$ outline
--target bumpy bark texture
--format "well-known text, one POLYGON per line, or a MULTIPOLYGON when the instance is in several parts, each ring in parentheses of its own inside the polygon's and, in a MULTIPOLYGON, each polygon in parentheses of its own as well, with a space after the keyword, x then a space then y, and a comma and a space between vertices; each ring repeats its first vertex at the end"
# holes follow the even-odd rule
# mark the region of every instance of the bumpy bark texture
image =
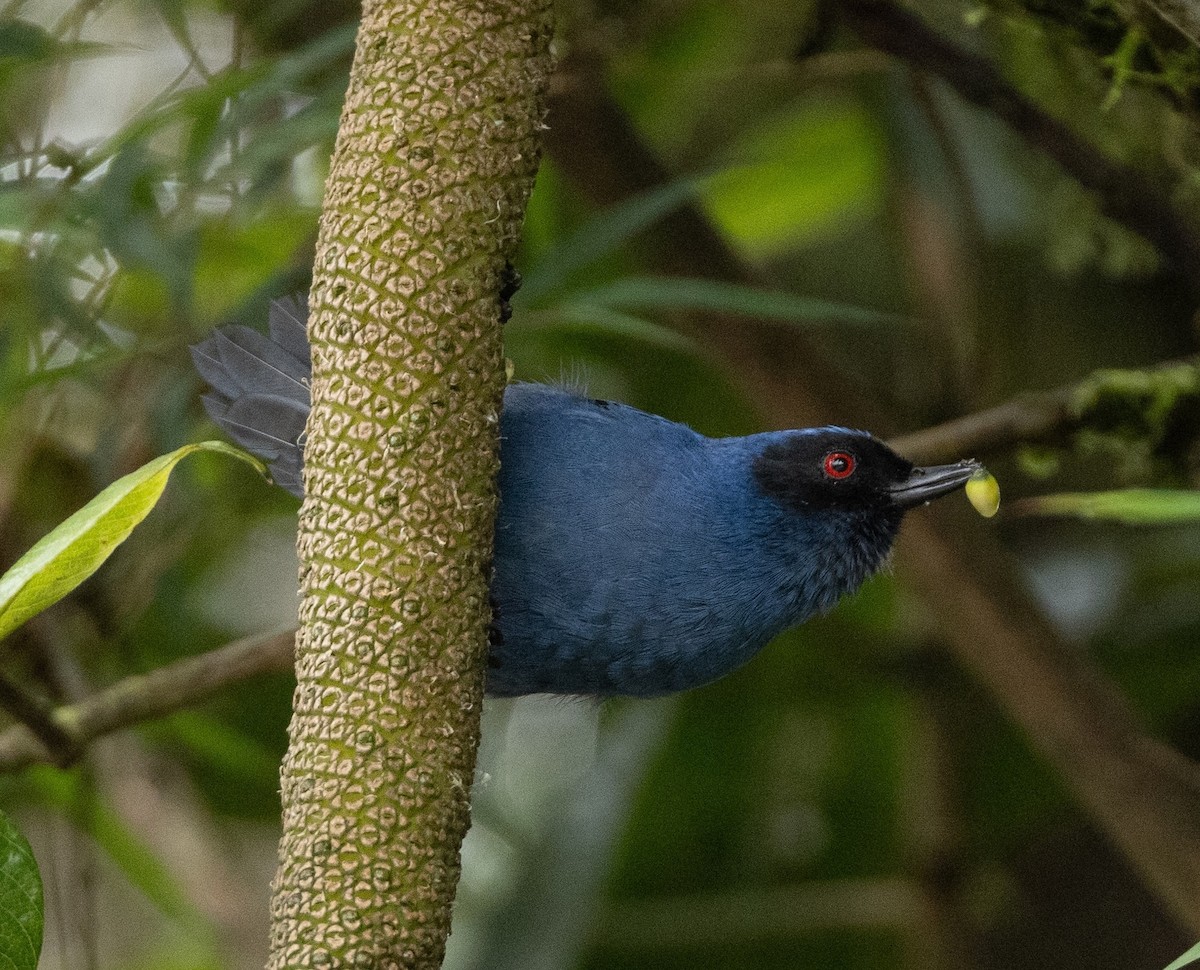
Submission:
POLYGON ((474 767, 488 608, 487 590, 495 499, 497 417, 504 384, 498 298, 503 265, 513 249, 536 169, 549 57, 551 19, 545 0, 366 0, 346 102, 326 193, 312 289, 313 401, 305 458, 307 496, 299 518, 302 600, 291 742, 282 777, 284 831, 272 905, 272 968, 432 968, 441 964, 474 767))

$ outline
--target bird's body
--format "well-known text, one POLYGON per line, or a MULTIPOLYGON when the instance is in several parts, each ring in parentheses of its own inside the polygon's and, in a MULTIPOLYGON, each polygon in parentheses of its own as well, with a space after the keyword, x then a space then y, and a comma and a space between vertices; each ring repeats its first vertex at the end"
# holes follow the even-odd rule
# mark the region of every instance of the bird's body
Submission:
POLYGON ((753 461, 767 445, 792 432, 710 440, 681 425, 621 404, 596 401, 537 384, 514 384, 507 391, 501 425, 500 506, 496 530, 493 593, 501 642, 493 644, 489 686, 494 693, 555 692, 652 695, 698 686, 742 664, 782 630, 832 606, 843 593, 858 586, 886 555, 900 517, 861 537, 867 548, 849 560, 818 554, 845 531, 860 531, 851 514, 831 520, 797 516, 765 496, 753 473, 753 461))
MULTIPOLYGON (((960 486, 977 466, 972 463, 918 470, 865 433, 827 427, 716 440, 631 407, 536 384, 517 383, 507 388, 501 419, 501 462, 492 595, 494 617, 487 684, 491 694, 551 693, 652 696, 698 686, 741 666, 778 633, 830 607, 884 563, 906 508, 960 486)), ((268 459, 278 482, 302 495, 300 441, 309 405, 302 305, 275 305, 269 341, 247 328, 228 328, 194 350, 198 368, 215 390, 205 401, 214 419, 238 442, 268 459)))

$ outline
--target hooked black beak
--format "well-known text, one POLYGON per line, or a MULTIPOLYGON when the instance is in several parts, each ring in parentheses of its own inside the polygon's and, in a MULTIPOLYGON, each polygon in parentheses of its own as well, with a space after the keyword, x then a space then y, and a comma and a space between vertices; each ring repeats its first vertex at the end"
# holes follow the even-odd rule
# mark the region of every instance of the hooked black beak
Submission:
POLYGON ((930 502, 963 486, 982 467, 978 461, 971 459, 948 465, 914 468, 907 479, 891 488, 890 493, 894 505, 899 508, 906 509, 930 502))

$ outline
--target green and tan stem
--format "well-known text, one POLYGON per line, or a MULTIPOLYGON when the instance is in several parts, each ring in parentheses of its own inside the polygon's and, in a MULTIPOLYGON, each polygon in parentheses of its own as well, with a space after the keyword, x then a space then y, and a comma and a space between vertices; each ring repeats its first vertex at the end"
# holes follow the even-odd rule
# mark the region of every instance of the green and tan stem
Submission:
POLYGON ((271 968, 433 968, 441 964, 468 813, 482 695, 497 454, 497 421, 504 381, 498 295, 503 267, 515 246, 538 160, 552 23, 544 0, 505 3, 462 0, 366 0, 323 209, 312 291, 313 403, 305 455, 307 496, 300 514, 301 623, 296 652, 297 682, 289 748, 282 772, 283 826, 280 867, 273 887, 271 968))

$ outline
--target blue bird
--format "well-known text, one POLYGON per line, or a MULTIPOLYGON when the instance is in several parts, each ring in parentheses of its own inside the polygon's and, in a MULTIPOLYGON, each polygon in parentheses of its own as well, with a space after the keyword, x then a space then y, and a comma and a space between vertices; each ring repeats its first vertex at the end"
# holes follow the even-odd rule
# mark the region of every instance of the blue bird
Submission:
MULTIPOLYGON (((737 669, 782 631, 830 608, 885 563, 905 511, 962 487, 980 467, 974 460, 920 469, 865 432, 829 426, 712 440, 680 424, 626 406, 532 383, 514 383, 505 392, 502 414, 498 511, 491 596, 494 612, 487 680, 492 695, 539 693, 652 697, 699 686, 737 669)), ((302 440, 310 403, 305 303, 279 300, 271 307, 269 337, 243 326, 224 327, 192 350, 197 369, 213 390, 203 398, 209 414, 236 442, 266 459, 278 484, 302 497, 302 440)))

